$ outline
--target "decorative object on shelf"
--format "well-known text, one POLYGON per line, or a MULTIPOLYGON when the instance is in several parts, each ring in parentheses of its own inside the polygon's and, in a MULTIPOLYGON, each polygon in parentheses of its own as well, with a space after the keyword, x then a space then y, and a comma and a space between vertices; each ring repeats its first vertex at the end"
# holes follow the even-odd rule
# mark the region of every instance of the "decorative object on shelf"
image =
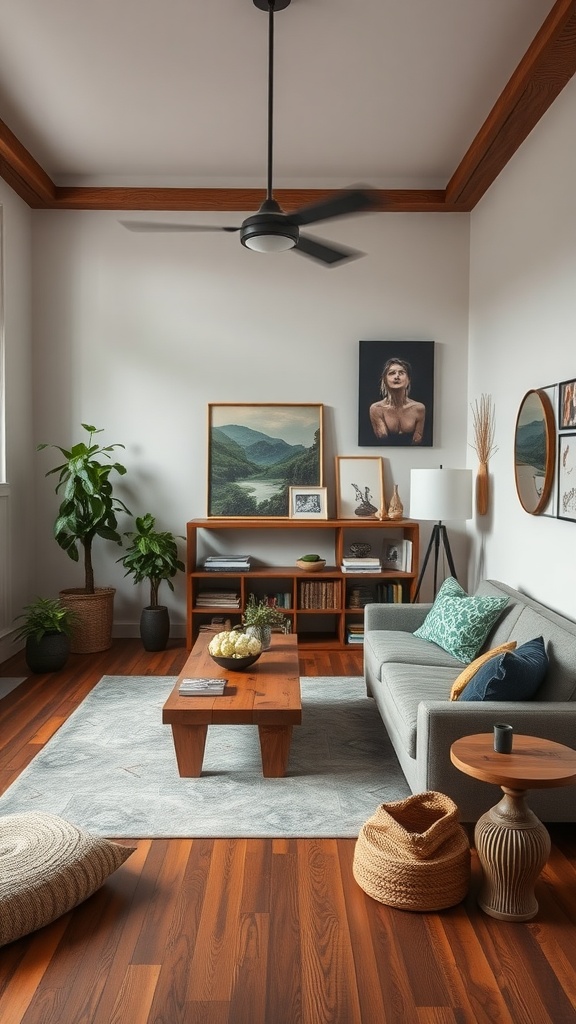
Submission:
POLYGON ((255 663, 261 655, 263 649, 260 640, 255 636, 250 636, 240 627, 235 629, 218 633, 211 639, 208 645, 208 652, 210 656, 219 666, 229 670, 241 671, 255 663))
POLYGON ((356 456, 348 457, 336 456, 337 518, 342 519, 375 519, 378 510, 384 503, 383 466, 381 457, 370 457, 356 456))
POLYGON ((529 390, 522 400, 516 420, 514 443, 514 463, 516 488, 519 501, 525 511, 534 515, 540 514, 544 509, 548 501, 554 477, 556 428, 552 404, 545 390, 529 390))
POLYGON ((317 572, 322 570, 326 566, 326 561, 316 554, 311 554, 309 555, 305 555, 296 560, 296 565, 305 572, 317 572))
POLYGON ((289 518, 289 486, 321 488, 323 475, 322 436, 323 404, 247 404, 227 403, 208 405, 208 516, 223 518, 289 518))
POLYGON ((150 587, 150 603, 142 610, 140 620, 140 634, 144 648, 148 651, 160 651, 165 649, 170 633, 170 620, 167 606, 158 604, 158 593, 161 582, 165 580, 172 591, 175 590, 171 579, 179 570, 184 572, 185 564, 178 556, 176 539, 170 531, 159 531, 155 529, 155 519, 149 512, 143 516, 135 518, 136 530, 124 534, 131 542, 124 555, 116 561, 121 562, 126 570, 125 576, 132 575, 134 584, 147 580, 150 587))
POLYGON ((393 493, 388 510, 388 518, 391 520, 399 520, 403 518, 404 514, 404 507, 399 495, 398 489, 398 485, 395 484, 393 488, 393 493))
POLYGON ((351 556, 358 558, 364 558, 369 556, 371 551, 371 547, 370 543, 356 542, 352 542, 349 546, 351 556))
POLYGON ((421 520, 436 520, 422 565, 415 592, 412 601, 417 601, 424 575, 431 552, 434 547, 434 597, 437 592, 438 564, 440 545, 444 548, 451 574, 457 580, 457 576, 446 529, 442 520, 469 520, 472 516, 472 471, 463 469, 444 469, 441 465, 440 469, 411 469, 410 500, 410 518, 421 520))
POLYGON ((489 487, 488 464, 490 457, 498 450, 494 443, 495 427, 495 413, 490 395, 482 394, 480 400, 471 405, 473 422, 474 440, 471 446, 476 452, 479 462, 476 479, 476 510, 479 516, 487 514, 489 506, 489 487))
POLYGON ((25 659, 30 670, 35 673, 44 673, 58 671, 66 664, 70 651, 70 635, 73 619, 73 612, 58 599, 51 599, 38 597, 35 601, 24 607, 23 613, 16 618, 25 620, 17 632, 13 641, 25 639, 25 659))
POLYGON ((291 518, 302 519, 327 519, 327 487, 297 487, 291 486, 289 489, 289 513, 291 518))
POLYGON ((61 590, 60 599, 75 612, 71 635, 71 653, 96 653, 107 649, 111 646, 114 588, 95 588, 92 560, 92 544, 97 535, 121 545, 121 538, 118 532, 116 513, 121 512, 131 515, 124 502, 114 496, 110 475, 114 472, 121 476, 126 473, 125 467, 118 463, 100 461, 101 456, 109 460, 111 452, 124 445, 117 443, 103 447, 93 442, 94 435, 103 432, 92 425, 82 424, 83 429, 89 433, 88 442, 77 443, 69 450, 57 445, 38 444, 37 451, 55 447, 66 460, 45 474, 58 474, 57 493, 62 490, 64 495, 54 527, 55 539, 73 561, 79 561, 79 547, 83 549, 85 582, 83 587, 61 590))
POLYGON ((375 517, 377 520, 382 521, 387 520, 389 517, 385 506, 384 505, 376 512, 375 517))
POLYGON ((361 340, 359 344, 359 395, 358 443, 360 447, 389 447, 408 446, 429 447, 433 445, 434 363, 434 341, 383 341, 361 340))
POLYGON ((272 629, 273 626, 282 626, 285 621, 285 615, 274 605, 269 603, 265 597, 258 601, 255 594, 251 592, 242 616, 245 633, 250 636, 257 638, 261 645, 262 649, 266 649, 270 646, 272 629))

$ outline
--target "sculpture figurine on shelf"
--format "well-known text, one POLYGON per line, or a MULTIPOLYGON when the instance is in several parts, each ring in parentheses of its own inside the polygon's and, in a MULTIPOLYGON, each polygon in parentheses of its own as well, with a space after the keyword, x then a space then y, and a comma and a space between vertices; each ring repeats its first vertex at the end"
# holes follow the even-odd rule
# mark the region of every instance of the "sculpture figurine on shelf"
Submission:
POLYGON ((376 513, 374 517, 378 520, 383 521, 389 519, 388 514, 384 503, 382 506, 376 513))
POLYGON ((404 512, 403 505, 398 492, 398 485, 394 485, 393 493, 388 510, 388 518, 391 520, 399 520, 403 518, 404 512))
POLYGON ((377 507, 372 504, 370 488, 367 485, 364 489, 364 494, 356 483, 352 483, 351 485, 355 491, 356 499, 359 503, 355 511, 356 516, 364 518, 375 518, 377 511, 377 507))

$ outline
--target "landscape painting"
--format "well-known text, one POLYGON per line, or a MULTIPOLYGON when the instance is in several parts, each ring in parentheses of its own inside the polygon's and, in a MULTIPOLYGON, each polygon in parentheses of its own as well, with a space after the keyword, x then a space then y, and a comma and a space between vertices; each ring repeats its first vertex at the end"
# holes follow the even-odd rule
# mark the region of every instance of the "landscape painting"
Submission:
POLYGON ((247 518, 257 517, 288 518, 290 514, 290 486, 318 487, 322 485, 323 469, 322 443, 323 409, 322 404, 243 404, 228 403, 208 405, 208 517, 247 518))

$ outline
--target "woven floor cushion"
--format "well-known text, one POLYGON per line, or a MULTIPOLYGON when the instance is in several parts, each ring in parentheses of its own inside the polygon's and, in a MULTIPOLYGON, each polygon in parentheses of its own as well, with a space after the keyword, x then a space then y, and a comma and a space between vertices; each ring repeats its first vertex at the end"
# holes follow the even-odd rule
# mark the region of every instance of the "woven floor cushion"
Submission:
POLYGON ((431 791, 410 796, 404 800, 380 805, 374 814, 361 828, 355 849, 353 871, 356 881, 367 894, 382 903, 405 910, 430 911, 444 909, 460 902, 468 892, 471 863, 469 841, 463 828, 458 822, 458 809, 449 796, 431 791))
POLYGON ((87 833, 56 815, 40 812, 31 812, 0 817, 0 947, 48 924, 88 898, 130 856, 134 849, 87 833))

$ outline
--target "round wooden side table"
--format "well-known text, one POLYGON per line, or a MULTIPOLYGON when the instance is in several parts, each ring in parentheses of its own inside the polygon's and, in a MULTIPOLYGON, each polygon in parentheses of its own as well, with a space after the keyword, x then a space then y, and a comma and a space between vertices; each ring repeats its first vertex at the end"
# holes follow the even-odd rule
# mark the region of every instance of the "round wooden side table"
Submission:
POLYGON ((504 797, 478 820, 475 830, 475 844, 484 875, 478 898, 479 906, 489 915, 500 920, 523 921, 532 919, 539 910, 534 893, 534 885, 549 855, 550 839, 546 828, 526 804, 525 793, 531 788, 549 788, 576 783, 576 751, 562 744, 545 739, 514 734, 512 754, 502 754, 494 752, 492 732, 461 737, 451 745, 451 762, 461 771, 477 779, 498 785, 503 789, 504 797))

